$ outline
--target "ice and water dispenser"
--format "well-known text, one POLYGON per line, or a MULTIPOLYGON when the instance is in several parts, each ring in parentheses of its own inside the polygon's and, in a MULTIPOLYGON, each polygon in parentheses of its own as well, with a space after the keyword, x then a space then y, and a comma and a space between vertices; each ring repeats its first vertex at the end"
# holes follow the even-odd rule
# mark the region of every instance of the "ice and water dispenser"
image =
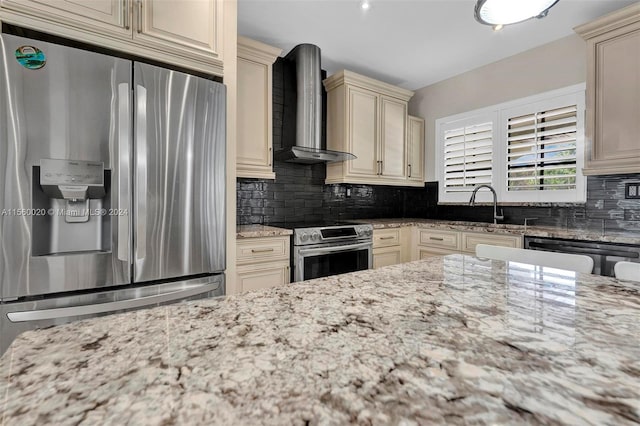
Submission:
POLYGON ((76 252, 99 251, 107 251, 111 249, 109 204, 111 198, 109 193, 110 171, 105 169, 102 162, 50 159, 41 159, 39 166, 33 167, 33 227, 32 244, 34 256, 65 254, 76 252))

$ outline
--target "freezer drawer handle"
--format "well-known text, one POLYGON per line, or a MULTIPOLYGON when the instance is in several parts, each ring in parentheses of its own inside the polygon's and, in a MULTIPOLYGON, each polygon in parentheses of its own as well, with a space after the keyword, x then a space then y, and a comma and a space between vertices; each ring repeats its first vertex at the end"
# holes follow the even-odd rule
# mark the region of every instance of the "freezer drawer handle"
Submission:
POLYGON ((78 316, 91 315, 116 311, 143 307, 147 306, 186 298, 218 289, 220 284, 217 282, 195 286, 187 289, 174 291, 162 294, 120 301, 97 304, 85 305, 70 307, 40 310, 13 312, 7 314, 8 319, 12 322, 24 322, 55 319, 78 316))

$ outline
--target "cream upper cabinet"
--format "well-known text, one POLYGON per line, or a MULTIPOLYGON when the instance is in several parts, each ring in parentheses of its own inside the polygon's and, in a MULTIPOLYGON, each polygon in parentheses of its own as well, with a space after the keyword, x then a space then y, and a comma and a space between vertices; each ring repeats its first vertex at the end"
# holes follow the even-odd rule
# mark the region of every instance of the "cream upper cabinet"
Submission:
POLYGON ((407 179, 407 155, 408 100, 413 96, 413 92, 345 70, 335 74, 323 82, 328 93, 327 104, 327 148, 331 150, 344 151, 354 154, 357 158, 353 160, 327 164, 327 183, 353 183, 391 185, 416 185, 407 179))
POLYGON ((161 49, 179 55, 190 56, 206 62, 215 62, 220 56, 222 26, 218 25, 219 17, 222 13, 221 6, 224 0, 135 0, 136 13, 133 13, 137 19, 134 39, 148 46, 156 46, 161 49))
POLYGON ((92 30, 101 33, 118 36, 131 37, 132 32, 130 14, 132 0, 95 0, 91 1, 81 0, 2 0, 1 4, 3 8, 24 14, 36 16, 44 20, 80 27, 90 25, 92 30))
POLYGON ((407 176, 407 168, 406 163, 408 106, 406 101, 402 101, 386 96, 380 96, 381 114, 380 113, 381 130, 380 134, 381 138, 380 145, 381 157, 380 174, 385 179, 395 179, 404 181, 407 176))
POLYGON ((222 37, 223 31, 223 8, 226 0, 11 0, 1 0, 0 19, 1 21, 111 49, 215 75, 223 75, 222 37))
MULTIPOLYGON (((372 91, 356 87, 348 87, 348 94, 349 115, 348 124, 348 134, 346 151, 355 155, 356 159, 346 162, 347 171, 348 176, 360 177, 365 179, 378 174, 379 154, 374 148, 377 144, 378 138, 378 95, 372 91)), ((333 116, 330 120, 334 120, 333 116)))
POLYGON ((640 173, 640 2, 578 27, 575 30, 587 41, 587 109, 586 126, 587 156, 584 174, 589 175, 640 173))
POLYGON ((408 133, 407 156, 407 161, 408 173, 407 179, 421 186, 424 185, 424 120, 418 117, 410 116, 408 118, 408 133))
POLYGON ((236 163, 237 163, 237 177, 275 179, 272 164, 273 153, 272 144, 272 66, 281 50, 244 37, 238 37, 237 86, 238 90, 236 163))

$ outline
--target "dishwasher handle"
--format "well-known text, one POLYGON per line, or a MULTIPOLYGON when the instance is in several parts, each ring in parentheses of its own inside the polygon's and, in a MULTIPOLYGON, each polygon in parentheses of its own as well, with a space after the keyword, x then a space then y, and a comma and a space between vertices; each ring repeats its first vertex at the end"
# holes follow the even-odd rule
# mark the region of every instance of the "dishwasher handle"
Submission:
POLYGON ((538 249, 562 252, 562 253, 577 254, 586 254, 622 257, 632 259, 636 259, 640 258, 640 253, 636 252, 607 249, 590 248, 586 247, 580 247, 562 244, 557 244, 530 242, 529 247, 538 249))

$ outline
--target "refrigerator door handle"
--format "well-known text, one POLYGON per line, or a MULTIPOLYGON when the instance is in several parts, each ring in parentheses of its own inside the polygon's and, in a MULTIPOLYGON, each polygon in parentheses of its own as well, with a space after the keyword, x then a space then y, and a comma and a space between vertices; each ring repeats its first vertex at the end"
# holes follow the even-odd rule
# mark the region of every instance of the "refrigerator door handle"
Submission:
POLYGON ((140 85, 136 85, 136 138, 135 142, 136 148, 136 218, 135 216, 136 230, 135 241, 136 247, 136 260, 144 259, 146 255, 146 245, 147 185, 147 89, 140 85))
POLYGON ((130 193, 130 156, 129 152, 130 142, 130 131, 131 127, 130 118, 130 87, 128 83, 122 83, 118 85, 118 136, 117 159, 118 163, 117 178, 118 204, 117 227, 117 259, 121 261, 129 262, 129 250, 130 238, 129 234, 130 224, 129 218, 131 214, 129 201, 130 193))

